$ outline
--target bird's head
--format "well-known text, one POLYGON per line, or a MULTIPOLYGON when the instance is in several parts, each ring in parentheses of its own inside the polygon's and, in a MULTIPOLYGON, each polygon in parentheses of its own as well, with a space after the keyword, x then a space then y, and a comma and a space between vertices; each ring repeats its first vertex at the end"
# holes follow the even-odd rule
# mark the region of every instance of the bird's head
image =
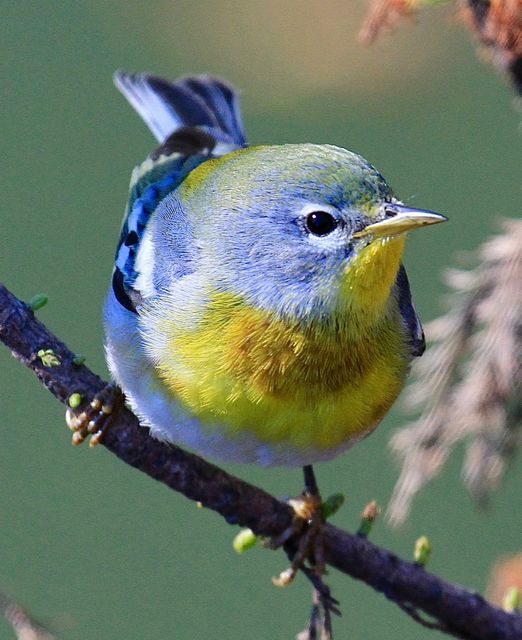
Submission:
POLYGON ((306 319, 329 318, 337 312, 349 310, 370 319, 386 305, 396 278, 403 252, 405 233, 418 227, 444 221, 444 217, 434 213, 408 208, 399 203, 380 173, 360 156, 343 149, 327 145, 301 144, 254 147, 240 150, 203 164, 191 174, 182 187, 180 195, 184 207, 189 209, 201 258, 219 290, 236 293, 257 306, 287 317, 306 319))

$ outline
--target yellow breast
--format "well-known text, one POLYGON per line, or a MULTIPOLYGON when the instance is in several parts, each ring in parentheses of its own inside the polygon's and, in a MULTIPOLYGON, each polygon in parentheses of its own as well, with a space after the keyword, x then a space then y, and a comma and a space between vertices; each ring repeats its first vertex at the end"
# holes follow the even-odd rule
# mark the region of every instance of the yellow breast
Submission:
POLYGON ((238 434, 253 434, 261 443, 283 446, 287 444, 295 449, 322 452, 339 448, 369 432, 377 425, 402 389, 410 358, 397 301, 391 294, 402 255, 404 243, 402 237, 389 241, 371 243, 350 260, 339 287, 337 304, 329 323, 311 322, 306 324, 280 318, 271 312, 248 305, 240 296, 229 293, 215 293, 197 305, 197 313, 176 306, 176 318, 167 310, 157 306, 143 313, 144 324, 155 343, 149 344, 158 374, 166 388, 208 431, 217 430, 233 439, 238 434))
POLYGON ((408 363, 401 332, 393 315, 366 329, 355 339, 351 332, 338 327, 307 327, 275 318, 268 312, 245 306, 241 299, 229 294, 217 294, 208 306, 198 327, 191 331, 182 331, 172 324, 162 327, 167 336, 164 356, 158 366, 158 373, 172 394, 179 398, 186 408, 210 429, 225 426, 230 436, 247 431, 266 443, 288 443, 298 448, 325 450, 336 447, 371 430, 382 418, 401 390, 408 363))

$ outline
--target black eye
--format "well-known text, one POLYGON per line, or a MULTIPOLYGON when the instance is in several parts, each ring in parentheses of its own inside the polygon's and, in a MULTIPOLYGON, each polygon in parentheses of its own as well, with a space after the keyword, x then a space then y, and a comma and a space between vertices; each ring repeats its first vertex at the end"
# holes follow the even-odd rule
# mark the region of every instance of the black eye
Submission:
POLYGON ((307 230, 311 233, 318 236, 323 236, 328 234, 335 230, 339 223, 333 215, 325 211, 315 211, 306 216, 305 222, 307 230))
POLYGON ((391 218, 396 216, 398 212, 394 207, 393 204, 389 204, 385 206, 385 218, 391 218))

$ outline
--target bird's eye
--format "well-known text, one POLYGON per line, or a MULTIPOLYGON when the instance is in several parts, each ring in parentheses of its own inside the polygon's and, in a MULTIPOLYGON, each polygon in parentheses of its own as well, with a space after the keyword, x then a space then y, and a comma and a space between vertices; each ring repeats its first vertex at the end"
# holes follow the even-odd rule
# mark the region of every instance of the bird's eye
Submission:
POLYGON ((385 218, 392 218, 396 216, 398 212, 391 203, 384 207, 386 208, 384 210, 385 214, 385 218))
POLYGON ((323 236, 328 234, 335 230, 339 223, 333 215, 325 211, 314 211, 306 216, 305 223, 307 230, 314 235, 319 236, 323 236))

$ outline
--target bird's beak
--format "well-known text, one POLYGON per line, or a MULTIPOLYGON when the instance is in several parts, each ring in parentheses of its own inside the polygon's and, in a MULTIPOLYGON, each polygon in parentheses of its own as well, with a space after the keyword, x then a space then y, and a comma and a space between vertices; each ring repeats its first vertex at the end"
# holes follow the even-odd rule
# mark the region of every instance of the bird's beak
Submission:
POLYGON ((447 220, 446 216, 425 210, 411 208, 401 204, 391 203, 385 206, 385 212, 387 217, 383 220, 369 225, 362 230, 353 234, 353 238, 371 237, 376 238, 389 237, 404 233, 423 226, 440 223, 447 220))

